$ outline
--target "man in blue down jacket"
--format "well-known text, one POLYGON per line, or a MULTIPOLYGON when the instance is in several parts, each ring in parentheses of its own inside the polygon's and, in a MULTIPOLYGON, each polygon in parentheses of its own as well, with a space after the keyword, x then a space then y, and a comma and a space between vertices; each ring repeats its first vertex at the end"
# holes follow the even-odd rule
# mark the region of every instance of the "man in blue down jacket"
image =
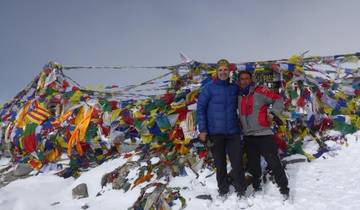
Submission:
POLYGON ((221 197, 225 197, 229 191, 229 185, 227 179, 226 154, 228 154, 232 166, 234 182, 234 186, 238 196, 242 197, 245 191, 244 172, 242 164, 242 145, 241 141, 239 121, 237 113, 237 109, 238 85, 229 83, 229 61, 222 59, 217 62, 217 78, 213 81, 205 85, 201 90, 197 105, 198 123, 198 128, 200 132, 199 137, 201 141, 205 142, 207 138, 214 144, 211 149, 216 167, 216 176, 218 187, 218 192, 221 197))

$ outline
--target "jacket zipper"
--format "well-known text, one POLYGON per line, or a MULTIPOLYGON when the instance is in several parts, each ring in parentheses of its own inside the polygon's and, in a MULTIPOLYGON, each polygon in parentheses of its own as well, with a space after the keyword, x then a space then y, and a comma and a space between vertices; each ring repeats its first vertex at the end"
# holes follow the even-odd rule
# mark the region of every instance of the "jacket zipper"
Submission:
POLYGON ((248 104, 248 96, 249 95, 245 96, 245 106, 246 110, 244 111, 246 111, 245 116, 245 121, 248 129, 249 126, 248 119, 248 107, 249 109, 248 104))
POLYGON ((226 135, 228 133, 227 120, 227 109, 226 111, 227 106, 226 105, 227 105, 227 101, 228 95, 227 86, 225 86, 225 91, 226 95, 225 100, 225 104, 224 103, 225 107, 224 106, 225 110, 224 108, 225 112, 225 121, 226 135))

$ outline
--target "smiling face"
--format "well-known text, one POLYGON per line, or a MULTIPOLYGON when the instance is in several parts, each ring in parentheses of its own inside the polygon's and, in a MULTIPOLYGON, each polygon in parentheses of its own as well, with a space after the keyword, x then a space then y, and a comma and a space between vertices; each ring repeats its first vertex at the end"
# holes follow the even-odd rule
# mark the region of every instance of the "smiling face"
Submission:
POLYGON ((244 72, 239 74, 239 79, 238 83, 241 88, 244 88, 248 86, 252 81, 251 75, 248 73, 244 72))
POLYGON ((227 66, 223 65, 222 65, 218 67, 217 70, 217 77, 221 80, 227 80, 229 77, 229 70, 227 66))

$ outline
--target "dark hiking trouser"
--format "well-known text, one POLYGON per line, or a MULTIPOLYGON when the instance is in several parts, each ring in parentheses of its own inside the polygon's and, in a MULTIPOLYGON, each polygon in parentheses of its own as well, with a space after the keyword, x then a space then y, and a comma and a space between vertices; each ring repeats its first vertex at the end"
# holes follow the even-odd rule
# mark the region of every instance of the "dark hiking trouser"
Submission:
POLYGON ((209 139, 213 144, 211 151, 213 156, 216 169, 216 177, 219 190, 220 193, 226 193, 229 191, 229 187, 227 169, 226 154, 228 154, 233 172, 233 176, 234 180, 233 182, 236 192, 242 194, 245 192, 245 184, 244 171, 242 163, 242 154, 243 152, 241 136, 238 134, 234 135, 210 135, 209 139))
POLYGON ((246 149, 248 160, 248 168, 253 177, 252 183, 254 188, 260 188, 261 173, 261 169, 260 156, 264 157, 267 163, 274 174, 276 182, 280 188, 280 192, 284 194, 289 192, 288 185, 288 180, 286 176, 285 172, 278 155, 278 148, 274 140, 272 135, 268 135, 264 136, 245 136, 246 149))

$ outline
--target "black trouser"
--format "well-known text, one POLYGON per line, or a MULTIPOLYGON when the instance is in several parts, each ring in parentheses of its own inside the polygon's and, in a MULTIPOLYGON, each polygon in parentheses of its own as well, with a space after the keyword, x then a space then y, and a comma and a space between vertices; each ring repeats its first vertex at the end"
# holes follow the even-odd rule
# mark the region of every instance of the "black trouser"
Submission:
POLYGON ((245 184, 244 171, 242 163, 242 155, 243 151, 242 145, 241 138, 239 134, 235 135, 210 135, 209 139, 213 144, 211 150, 214 160, 216 168, 216 175, 218 187, 220 193, 227 193, 229 190, 229 185, 228 180, 227 169, 226 154, 228 154, 231 164, 233 172, 233 176, 234 180, 233 182, 236 192, 242 194, 245 192, 245 184))
POLYGON ((260 187, 261 173, 260 156, 263 156, 274 174, 276 182, 280 188, 281 193, 288 193, 288 180, 286 176, 285 172, 278 155, 278 148, 274 140, 272 135, 267 135, 265 136, 245 136, 246 149, 248 160, 248 168, 253 177, 252 182, 254 188, 260 187))

